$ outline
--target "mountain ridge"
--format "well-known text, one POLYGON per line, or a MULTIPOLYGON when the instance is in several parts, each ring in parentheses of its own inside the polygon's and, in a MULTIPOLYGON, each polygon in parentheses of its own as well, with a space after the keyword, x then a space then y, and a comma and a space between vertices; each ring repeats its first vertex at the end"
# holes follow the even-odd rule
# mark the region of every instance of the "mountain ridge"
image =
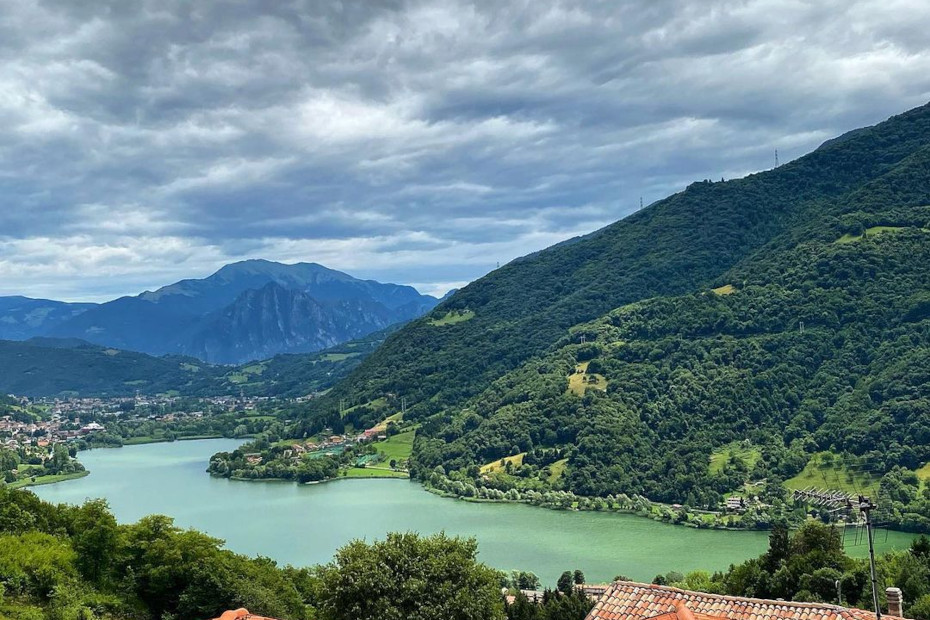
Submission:
POLYGON ((360 279, 315 263, 285 264, 259 259, 228 264, 205 278, 184 280, 133 296, 124 296, 102 304, 73 305, 62 302, 42 302, 56 311, 56 320, 24 327, 26 319, 13 315, 14 298, 9 298, 10 311, 5 315, 0 305, 0 336, 20 341, 35 336, 83 339, 96 344, 155 355, 190 355, 209 362, 234 364, 284 353, 299 353, 323 349, 417 317, 432 309, 439 301, 435 297, 420 294, 414 287, 360 279), (270 284, 302 295, 279 295, 279 300, 289 300, 293 306, 288 309, 271 305, 255 306, 255 293, 270 284), (225 333, 230 338, 240 335, 241 341, 219 342, 218 335, 225 333), (285 323, 293 328, 287 334, 280 330, 285 323), (238 329, 228 322, 238 316, 238 329), (304 320, 300 320, 300 311, 310 312, 304 320), (252 324, 251 331, 242 327, 247 321, 252 324), (283 315, 291 316, 291 320, 281 323, 283 315), (260 332, 268 333, 268 338, 258 338, 260 332))

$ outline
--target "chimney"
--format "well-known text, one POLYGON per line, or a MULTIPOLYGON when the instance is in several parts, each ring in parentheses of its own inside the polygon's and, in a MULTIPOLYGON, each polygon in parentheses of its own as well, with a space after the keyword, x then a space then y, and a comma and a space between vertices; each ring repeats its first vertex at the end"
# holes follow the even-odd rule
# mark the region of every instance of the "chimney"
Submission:
POLYGON ((886 594, 888 615, 892 616, 903 617, 902 609, 903 607, 903 602, 902 591, 898 588, 894 587, 886 588, 886 594))

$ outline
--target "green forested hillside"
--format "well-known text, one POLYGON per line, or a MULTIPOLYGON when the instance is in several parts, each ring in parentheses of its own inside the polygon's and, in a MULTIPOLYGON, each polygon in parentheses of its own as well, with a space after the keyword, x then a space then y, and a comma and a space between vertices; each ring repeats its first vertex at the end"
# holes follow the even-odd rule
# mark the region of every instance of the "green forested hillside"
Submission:
POLYGON ((158 393, 172 390, 193 393, 207 392, 223 373, 217 368, 190 358, 171 357, 159 358, 140 353, 109 349, 78 340, 34 339, 26 342, 0 341, 0 391, 27 396, 50 396, 62 394, 73 394, 103 396, 119 396, 132 395, 137 392, 158 393))
POLYGON ((155 357, 146 354, 103 347, 80 340, 37 338, 22 342, 0 340, 0 392, 36 397, 66 395, 118 397, 139 393, 152 394, 171 392, 191 396, 244 393, 248 395, 294 397, 325 390, 348 374, 390 334, 401 326, 396 325, 367 336, 316 353, 279 355, 268 360, 237 366, 212 365, 193 358, 178 356, 155 357))
MULTIPOLYGON (((836 142, 779 169, 730 182, 703 182, 595 234, 512 263, 460 291, 428 317, 398 332, 333 391, 333 397, 366 403, 386 394, 404 395, 411 406, 406 417, 423 419, 414 454, 414 473, 425 479, 436 475, 496 488, 563 489, 582 495, 640 494, 655 500, 716 508, 726 493, 746 493, 776 505, 784 499, 783 482, 800 473, 813 454, 829 452, 849 475, 851 488, 867 478, 881 487, 885 520, 910 527, 930 527, 930 505, 916 470, 930 460, 930 266, 930 106, 924 106, 836 142), (737 457, 711 469, 711 457, 737 440, 754 456, 750 464, 737 457), (523 455, 522 465, 490 474, 480 468, 510 455, 523 455), (469 320, 442 321, 452 310, 469 320)), ((334 407, 324 401, 307 418, 310 425, 325 421, 334 407)))
MULTIPOLYGON (((332 412, 340 398, 363 403, 389 393, 406 395, 415 415, 427 416, 462 404, 500 376, 546 350, 572 326, 596 318, 616 307, 653 296, 685 293, 705 286, 780 235, 790 244, 794 229, 827 212, 846 213, 843 201, 892 170, 930 141, 930 105, 913 110, 837 143, 827 144, 809 155, 777 169, 728 182, 701 182, 595 233, 512 262, 457 292, 428 316, 413 322, 392 336, 346 380, 335 388, 330 401, 321 403, 316 413, 332 412), (440 320, 453 310, 475 314, 468 321, 444 322, 440 320)), ((856 231, 857 222, 851 220, 846 223, 856 231)))

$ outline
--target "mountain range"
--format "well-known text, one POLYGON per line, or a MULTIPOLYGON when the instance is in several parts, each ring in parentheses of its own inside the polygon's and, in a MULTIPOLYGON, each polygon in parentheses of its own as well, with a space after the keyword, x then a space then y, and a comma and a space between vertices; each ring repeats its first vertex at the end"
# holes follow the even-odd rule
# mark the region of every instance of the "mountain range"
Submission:
POLYGON ((23 340, 35 337, 75 338, 102 346, 157 355, 181 355, 219 364, 235 364, 285 353, 315 352, 417 317, 430 310, 440 301, 411 287, 359 279, 311 262, 288 265, 262 260, 251 260, 227 265, 207 278, 186 280, 132 297, 124 297, 102 304, 74 304, 17 297, 0 298, 0 339, 23 340))
MULTIPOLYGON (((888 488, 911 485, 930 456, 930 104, 834 139, 807 155, 771 170, 730 181, 701 181, 606 228, 515 261, 466 286, 427 315, 404 326, 307 411, 298 434, 345 422, 363 428, 397 412, 399 398, 406 400, 407 418, 421 422, 412 458, 412 474, 454 491, 488 485, 503 491, 569 490, 583 496, 638 495, 665 502, 717 508, 724 494, 744 491, 742 485, 763 481, 760 493, 774 505, 787 485, 815 462, 830 462, 841 484, 888 488), (356 406, 345 420, 333 419, 339 399, 356 406), (727 458, 738 441, 741 457, 727 458)), ((924 520, 930 525, 930 502, 921 509, 917 498, 888 521, 924 520)), ((918 497, 918 485, 886 501, 887 506, 902 505, 900 497, 918 497)))

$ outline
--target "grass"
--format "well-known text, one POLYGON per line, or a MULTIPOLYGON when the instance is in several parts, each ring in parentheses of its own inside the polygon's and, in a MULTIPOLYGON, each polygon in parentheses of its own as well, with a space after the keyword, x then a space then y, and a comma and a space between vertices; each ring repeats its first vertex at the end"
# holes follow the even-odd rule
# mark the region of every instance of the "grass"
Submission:
POLYGON ((451 310, 445 314, 442 318, 429 320, 429 324, 433 326, 440 326, 451 325, 464 322, 472 319, 475 315, 474 311, 468 310, 461 311, 455 310, 451 310))
POLYGON ((410 430, 393 436, 384 441, 375 444, 377 451, 384 455, 386 461, 395 460, 399 462, 409 459, 411 455, 413 442, 415 435, 415 431, 410 430))
POLYGON ((891 226, 877 226, 866 229, 866 230, 864 235, 858 235, 844 234, 841 238, 836 241, 836 243, 846 244, 858 241, 865 237, 887 232, 893 232, 903 230, 907 227, 891 226))
POLYGON ((709 470, 711 474, 717 474, 721 472, 728 461, 733 456, 743 461, 750 471, 761 457, 761 452, 759 448, 752 446, 746 447, 740 442, 734 442, 713 452, 710 458, 709 470))
POLYGON ((525 452, 510 456, 500 460, 496 460, 481 467, 481 473, 492 473, 503 470, 506 466, 506 463, 511 463, 515 466, 521 466, 526 454, 525 452), (501 464, 501 460, 503 460, 504 465, 501 464))
POLYGON ((343 417, 362 407, 367 407, 376 411, 381 409, 387 406, 387 399, 383 397, 371 401, 350 407, 343 411, 343 417))
POLYGON ((737 290, 732 284, 728 284, 711 290, 716 294, 721 296, 730 295, 736 292, 737 290))
POLYGON ((328 353, 320 355, 318 359, 320 361, 339 362, 354 357, 356 357, 361 354, 355 352, 348 353, 328 353))
POLYGON ((550 483, 554 483, 558 481, 562 476, 566 468, 568 459, 567 458, 561 459, 549 465, 551 473, 550 472, 549 481, 550 483))
POLYGON ((606 378, 599 374, 586 372, 590 362, 584 362, 576 366, 576 372, 568 377, 569 383, 568 391, 582 397, 587 389, 596 389, 606 391, 607 387, 607 382, 606 378), (588 382, 593 378, 594 382, 588 382))
POLYGON ((928 483, 930 483, 930 463, 928 463, 923 466, 915 471, 915 472, 919 479, 921 488, 922 489, 927 486, 928 483))
POLYGON ((372 428, 378 431, 382 432, 386 431, 388 424, 391 422, 399 423, 399 422, 403 421, 403 412, 399 412, 386 418, 381 422, 372 428))
POLYGON ((43 476, 39 476, 34 479, 30 478, 26 478, 9 484, 8 487, 13 489, 51 484, 67 480, 77 479, 89 475, 90 471, 83 471, 66 474, 51 475, 43 476))
POLYGON ((353 467, 346 470, 345 478, 363 479, 368 478, 409 478, 409 474, 405 472, 370 467, 362 468, 353 467))
POLYGON ((803 489, 809 487, 841 491, 852 494, 862 494, 876 495, 880 478, 871 475, 866 472, 856 472, 848 467, 837 455, 833 455, 833 462, 828 465, 823 460, 830 452, 822 452, 814 455, 800 474, 784 482, 785 486, 789 489, 803 489))

